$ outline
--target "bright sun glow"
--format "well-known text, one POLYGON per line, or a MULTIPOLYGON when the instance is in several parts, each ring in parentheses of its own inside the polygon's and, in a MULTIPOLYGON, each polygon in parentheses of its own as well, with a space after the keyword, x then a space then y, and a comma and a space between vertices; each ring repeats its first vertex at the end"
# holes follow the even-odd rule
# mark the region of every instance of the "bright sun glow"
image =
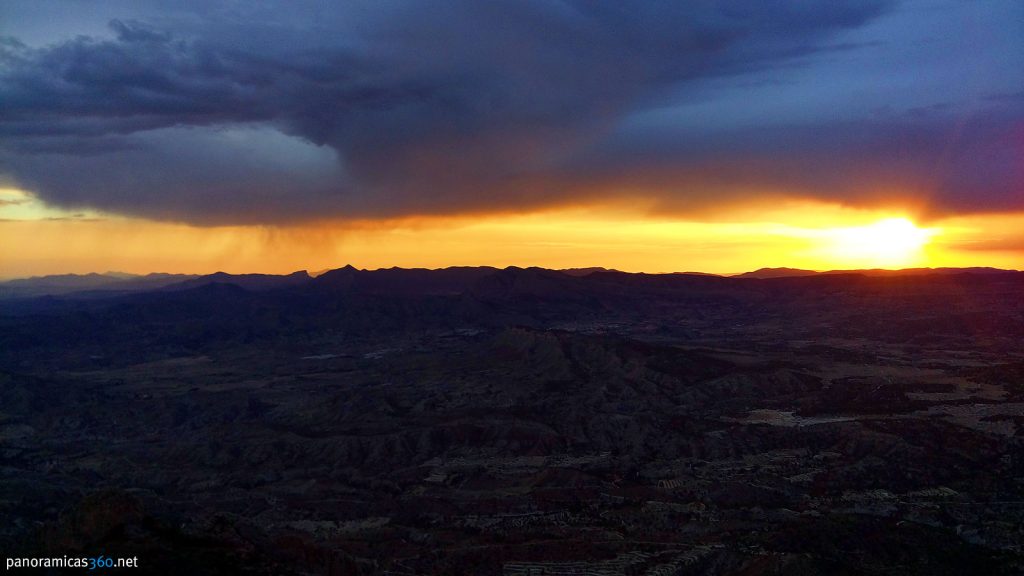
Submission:
POLYGON ((836 259, 845 263, 861 266, 878 266, 882 267, 919 265, 923 257, 923 249, 937 230, 919 228, 907 218, 888 218, 865 226, 832 229, 827 232, 829 245, 827 249, 836 259))

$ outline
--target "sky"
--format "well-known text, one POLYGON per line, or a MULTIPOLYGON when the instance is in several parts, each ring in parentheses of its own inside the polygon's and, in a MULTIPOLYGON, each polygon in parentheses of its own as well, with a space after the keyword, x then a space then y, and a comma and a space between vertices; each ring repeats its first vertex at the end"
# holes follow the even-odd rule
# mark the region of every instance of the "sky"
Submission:
POLYGON ((603 266, 633 271, 739 272, 764 266, 834 268, 984 265, 1024 269, 1024 4, 1018 0, 650 1, 555 0, 286 2, 228 1, 9 0, 0 4, 0 277, 114 270, 133 272, 284 272, 354 265, 361 267, 478 265, 603 266))

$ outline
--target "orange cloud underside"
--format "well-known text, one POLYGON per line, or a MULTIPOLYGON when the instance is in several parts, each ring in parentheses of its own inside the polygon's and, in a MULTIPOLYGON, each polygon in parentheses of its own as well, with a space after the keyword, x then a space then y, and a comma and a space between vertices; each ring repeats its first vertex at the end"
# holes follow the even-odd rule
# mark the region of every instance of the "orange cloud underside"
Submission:
POLYGON ((1024 214, 964 217, 916 226, 897 211, 856 210, 815 203, 793 202, 755 213, 748 210, 717 215, 715 221, 694 222, 622 206, 592 206, 522 214, 496 214, 446 218, 413 218, 381 222, 323 222, 298 226, 199 227, 116 217, 49 219, 29 217, 0 221, 0 276, 11 277, 57 273, 117 270, 142 273, 156 271, 203 273, 216 271, 284 273, 299 269, 320 270, 350 263, 358 267, 442 267, 454 265, 537 266, 556 268, 599 266, 646 272, 695 271, 734 273, 770 265, 816 269, 937 266, 990 266, 1021 268, 1024 244, 1024 214))

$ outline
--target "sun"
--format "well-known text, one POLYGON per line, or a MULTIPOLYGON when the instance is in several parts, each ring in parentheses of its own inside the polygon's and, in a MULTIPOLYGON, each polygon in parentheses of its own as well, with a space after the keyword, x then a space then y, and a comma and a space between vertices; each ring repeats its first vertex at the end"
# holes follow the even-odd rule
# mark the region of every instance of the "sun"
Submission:
POLYGON ((924 257, 923 249, 937 232, 936 229, 920 228, 907 218, 894 217, 884 219, 868 225, 832 229, 827 232, 828 246, 827 250, 834 259, 848 265, 879 267, 908 266, 921 264, 924 257))

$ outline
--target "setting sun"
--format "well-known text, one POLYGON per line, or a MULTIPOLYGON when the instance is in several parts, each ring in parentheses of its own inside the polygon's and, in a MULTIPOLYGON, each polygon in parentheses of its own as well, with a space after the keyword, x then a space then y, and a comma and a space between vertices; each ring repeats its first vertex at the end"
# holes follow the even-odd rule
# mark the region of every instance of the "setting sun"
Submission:
POLYGON ((920 228, 906 218, 896 217, 880 220, 870 225, 832 229, 827 232, 827 245, 825 249, 836 261, 857 266, 876 266, 881 267, 919 265, 923 257, 923 249, 939 230, 931 228, 920 228))

